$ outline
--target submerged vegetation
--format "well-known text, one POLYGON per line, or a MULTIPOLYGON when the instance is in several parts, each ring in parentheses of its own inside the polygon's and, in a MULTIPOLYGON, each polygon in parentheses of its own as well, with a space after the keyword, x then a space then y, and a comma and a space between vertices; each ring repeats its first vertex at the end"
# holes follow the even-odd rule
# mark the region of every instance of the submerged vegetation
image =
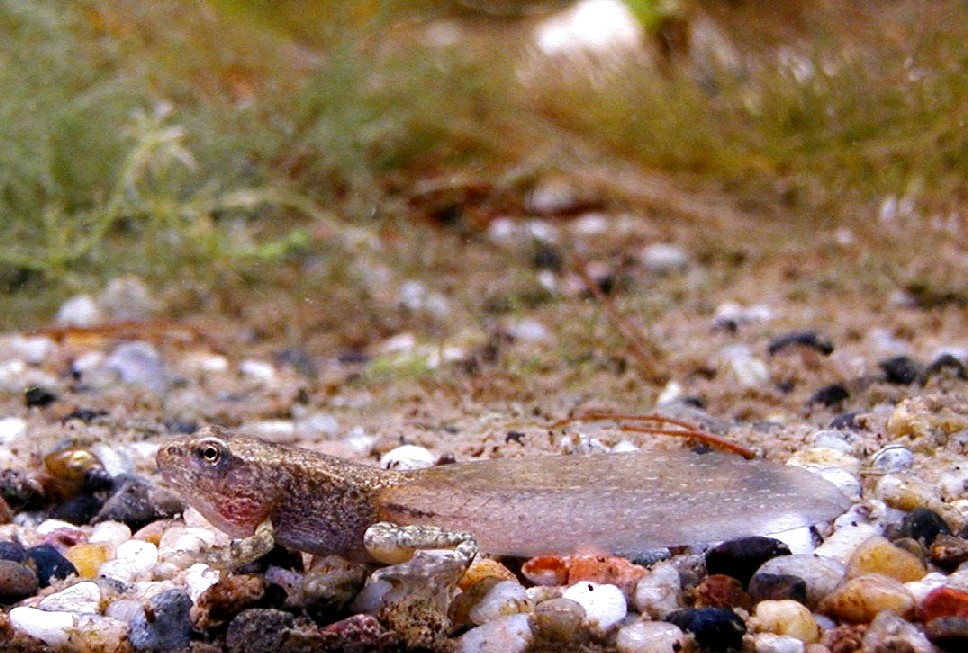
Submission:
MULTIPOLYGON (((9 301, 45 290, 59 297, 123 272, 205 286, 224 277, 273 284, 266 270, 328 247, 336 236, 424 219, 478 229, 499 213, 523 214, 530 189, 547 175, 586 181, 590 169, 607 203, 635 206, 642 198, 635 183, 615 184, 611 170, 637 174, 644 184, 656 174, 695 194, 727 199, 757 222, 790 224, 793 235, 844 226, 863 238, 928 238, 963 228, 963 201, 968 192, 968 133, 965 129, 968 49, 962 30, 968 11, 962 2, 851 3, 848 9, 800 1, 786 16, 757 3, 698 2, 688 18, 713 35, 683 58, 662 61, 646 30, 641 47, 624 52, 547 56, 536 53, 528 37, 540 17, 499 18, 411 3, 361 3, 351 12, 325 13, 342 2, 283 3, 294 11, 268 25, 262 3, 220 2, 239 13, 196 2, 0 0, 0 226, 7 239, 0 256, 0 280, 9 301)), ((933 284, 931 270, 906 269, 912 283, 933 284)), ((647 205, 664 207, 659 191, 648 191, 647 205)))

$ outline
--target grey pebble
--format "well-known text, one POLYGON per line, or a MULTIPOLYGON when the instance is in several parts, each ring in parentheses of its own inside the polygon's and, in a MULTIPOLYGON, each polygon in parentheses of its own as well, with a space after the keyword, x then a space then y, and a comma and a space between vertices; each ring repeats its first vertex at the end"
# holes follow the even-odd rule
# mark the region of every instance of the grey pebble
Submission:
POLYGON ((871 465, 874 469, 888 473, 894 473, 906 470, 913 466, 915 459, 913 452, 901 445, 888 445, 877 451, 873 456, 871 461, 871 465))
POLYGON ((149 599, 147 608, 133 620, 129 634, 129 639, 135 650, 150 653, 161 653, 178 650, 189 645, 192 626, 189 614, 192 605, 190 597, 185 591, 176 589, 162 592, 149 599))

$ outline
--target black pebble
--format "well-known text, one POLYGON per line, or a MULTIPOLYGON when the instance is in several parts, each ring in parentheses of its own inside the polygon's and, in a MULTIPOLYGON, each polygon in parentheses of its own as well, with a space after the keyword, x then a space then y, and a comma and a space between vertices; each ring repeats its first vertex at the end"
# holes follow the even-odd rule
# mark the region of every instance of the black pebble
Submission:
POLYGON ((802 346, 813 349, 825 355, 831 354, 834 349, 832 342, 828 339, 819 335, 816 331, 795 331, 782 334, 771 341, 768 346, 768 354, 774 355, 786 348, 796 346, 802 346))
POLYGON ((673 611, 665 617, 665 621, 673 624, 685 631, 693 633, 697 643, 703 649, 713 652, 722 652, 741 649, 743 636, 746 632, 746 627, 742 619, 732 609, 718 608, 692 608, 673 611))
POLYGON ((858 430, 860 426, 855 418, 860 414, 857 410, 840 414, 833 418, 829 424, 829 428, 841 430, 858 430))
POLYGON ((963 363, 957 358, 950 354, 942 354, 931 363, 924 371, 920 379, 922 384, 926 383, 931 377, 946 374, 959 379, 964 379, 968 378, 968 371, 963 363))
POLYGON ((811 404, 820 404, 827 407, 831 407, 839 405, 849 398, 849 393, 843 385, 839 384, 833 384, 823 387, 816 391, 808 402, 811 404))
POLYGON ((20 543, 12 541, 0 541, 0 560, 7 560, 15 562, 25 562, 28 558, 25 547, 20 543))
POLYGON ((805 580, 796 575, 784 574, 759 573, 752 576, 749 582, 748 591, 755 603, 765 600, 794 600, 806 605, 807 597, 807 586, 805 580))
POLYGON ((940 617, 932 620, 925 625, 925 633, 930 641, 941 649, 954 653, 958 653, 968 650, 968 618, 962 617, 940 617))
POLYGON ((72 497, 54 508, 50 514, 51 518, 63 520, 75 525, 84 525, 90 523, 91 519, 100 511, 104 501, 94 494, 83 493, 72 497))
POLYGON ((192 603, 188 594, 182 590, 175 589, 162 592, 149 599, 147 609, 132 621, 129 633, 129 640, 135 650, 150 653, 162 653, 184 649, 189 645, 192 626, 189 613, 192 603))
POLYGON ((125 474, 114 478, 114 491, 94 518, 94 523, 111 520, 123 522, 134 531, 166 515, 155 504, 153 500, 153 486, 146 480, 138 476, 125 474))
POLYGON ((779 556, 792 554, 790 549, 782 542, 773 538, 758 536, 752 536, 730 540, 718 545, 707 551, 705 559, 707 574, 725 574, 740 581, 745 589, 753 575, 767 560, 779 556))
POLYGON ((40 386, 30 386, 26 391, 24 396, 27 408, 36 407, 44 408, 52 404, 57 400, 57 396, 52 392, 40 386))
POLYGON ((76 567, 51 545, 41 545, 27 548, 26 556, 35 562, 38 580, 41 588, 48 587, 53 579, 63 579, 72 574, 77 574, 76 567))
POLYGON ((556 247, 543 241, 536 241, 534 247, 531 258, 531 266, 537 269, 547 269, 557 273, 561 272, 563 264, 563 257, 556 247))
POLYGON ((72 411, 60 419, 64 423, 74 420, 77 420, 89 423, 100 417, 105 417, 108 413, 104 410, 97 410, 80 408, 72 411))
POLYGON ((951 531, 949 526, 939 514, 927 508, 916 508, 907 513, 902 521, 899 532, 899 537, 910 537, 925 546, 930 546, 940 534, 950 535, 951 531))
POLYGON ((226 646, 228 653, 254 653, 268 651, 281 651, 289 638, 290 630, 294 626, 295 618, 291 613, 272 609, 250 609, 240 612, 229 625, 226 636, 226 646))
POLYGON ((880 361, 878 365, 885 375, 885 380, 889 383, 903 385, 908 385, 914 383, 919 377, 922 371, 922 367, 917 361, 910 357, 906 356, 897 356, 880 361))

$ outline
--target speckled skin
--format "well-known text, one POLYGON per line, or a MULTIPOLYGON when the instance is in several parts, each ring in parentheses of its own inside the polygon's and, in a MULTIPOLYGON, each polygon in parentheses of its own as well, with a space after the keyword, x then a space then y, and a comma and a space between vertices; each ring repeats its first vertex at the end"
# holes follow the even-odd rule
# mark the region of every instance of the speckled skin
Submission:
POLYGON ((356 560, 371 559, 364 545, 364 533, 376 522, 440 527, 409 532, 434 535, 424 547, 439 543, 438 533, 471 533, 485 553, 525 556, 593 549, 634 556, 660 547, 709 543, 747 535, 763 535, 813 524, 840 515, 851 502, 830 483, 802 469, 720 453, 699 454, 678 450, 585 456, 548 456, 461 463, 406 472, 377 469, 302 449, 233 436, 223 429, 209 426, 193 436, 170 441, 157 453, 160 471, 198 511, 233 537, 250 537, 269 516, 277 544, 316 554, 341 554, 356 560))
POLYGON ((208 426, 191 436, 168 441, 158 450, 157 461, 164 478, 181 492, 186 501, 218 527, 233 537, 250 537, 262 521, 271 516, 274 540, 285 547, 316 554, 340 554, 356 560, 370 560, 363 546, 363 534, 369 526, 378 521, 376 496, 379 491, 404 479, 405 474, 357 464, 303 449, 278 445, 252 438, 234 437, 222 427, 208 426), (213 462, 206 454, 218 451, 218 459, 213 462))

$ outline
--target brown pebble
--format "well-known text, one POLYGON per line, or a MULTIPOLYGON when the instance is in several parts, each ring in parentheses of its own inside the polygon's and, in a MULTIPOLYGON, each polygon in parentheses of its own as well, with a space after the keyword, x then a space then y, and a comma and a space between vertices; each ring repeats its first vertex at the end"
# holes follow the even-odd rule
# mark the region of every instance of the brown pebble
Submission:
POLYGON ((855 550, 847 564, 846 575, 848 579, 857 577, 870 573, 879 573, 896 579, 902 582, 909 582, 921 579, 926 572, 924 564, 917 556, 890 543, 886 538, 878 536, 870 538, 864 542, 855 550))
POLYGON ((559 598, 541 602, 535 608, 530 621, 536 639, 548 642, 571 643, 574 638, 586 632, 582 625, 587 617, 584 608, 576 602, 569 599, 559 598))
POLYGON ((742 583, 735 578, 722 574, 713 574, 702 581, 690 594, 693 601, 693 607, 700 608, 742 608, 748 610, 752 608, 752 600, 748 593, 744 591, 742 583))
POLYGON ((924 622, 944 617, 959 617, 968 618, 968 592, 948 587, 940 587, 926 594, 921 605, 921 614, 924 622))
POLYGON ((832 618, 853 623, 868 623, 882 610, 889 609, 902 616, 906 616, 912 613, 915 607, 915 599, 909 590, 898 580, 881 574, 872 573, 863 575, 843 582, 821 601, 818 607, 818 611, 832 618))
POLYGON ((9 604, 34 595, 38 589, 38 578, 36 573, 31 569, 20 563, 8 560, 0 560, 0 603, 9 604))
POLYGON ((932 562, 946 569, 951 569, 956 567, 968 560, 968 541, 964 538, 951 535, 941 534, 936 537, 929 550, 929 556, 932 562))
POLYGON ((6 500, 0 496, 0 524, 7 524, 11 522, 13 517, 13 512, 6 500))
POLYGON ((366 651, 397 650, 398 641, 396 634, 385 629, 374 616, 366 614, 358 614, 341 620, 322 628, 320 632, 320 638, 324 647, 315 650, 338 651, 366 651))
POLYGON ((968 618, 962 617, 943 617, 926 622, 924 629, 926 636, 935 645, 947 651, 963 651, 968 645, 968 618))
POLYGON ((867 629, 867 625, 842 625, 836 627, 825 634, 823 643, 827 645, 832 653, 855 653, 861 651, 863 643, 863 638, 867 629))
POLYGON ((647 571, 644 567, 632 563, 624 558, 608 555, 593 555, 581 554, 568 557, 568 575, 567 584, 571 585, 578 582, 585 581, 615 585, 621 588, 627 597, 631 597, 634 593, 637 583, 646 575, 647 571))
POLYGON ((263 596, 265 587, 263 577, 253 574, 237 574, 226 576, 203 592, 196 603, 191 609, 191 618, 194 625, 201 630, 219 626, 227 623, 244 610, 253 607, 263 596))
POLYGON ((498 561, 491 558, 477 558, 471 565, 465 573, 458 584, 461 589, 472 586, 486 578, 495 578, 499 580, 515 580, 516 577, 512 571, 498 561))

